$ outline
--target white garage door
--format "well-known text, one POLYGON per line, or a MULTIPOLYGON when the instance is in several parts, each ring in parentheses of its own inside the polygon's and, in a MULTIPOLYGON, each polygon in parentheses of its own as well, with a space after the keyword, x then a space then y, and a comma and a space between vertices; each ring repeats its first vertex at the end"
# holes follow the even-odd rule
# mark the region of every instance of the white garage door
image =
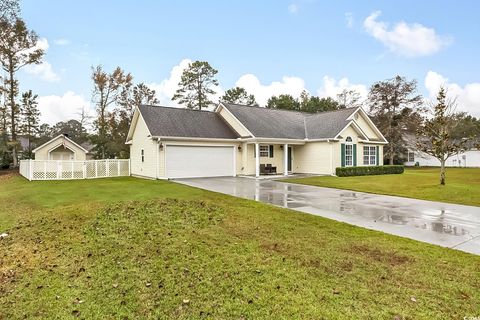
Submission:
POLYGON ((234 176, 234 147, 230 146, 226 147, 204 146, 182 146, 168 145, 166 148, 166 177, 171 178, 213 177, 218 176, 234 176))

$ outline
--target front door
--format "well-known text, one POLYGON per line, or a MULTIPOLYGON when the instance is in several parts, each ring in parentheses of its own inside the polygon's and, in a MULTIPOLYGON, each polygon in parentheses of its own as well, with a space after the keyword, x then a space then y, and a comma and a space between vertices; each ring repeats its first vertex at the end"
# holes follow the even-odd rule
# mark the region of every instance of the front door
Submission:
POLYGON ((288 147, 288 158, 287 156, 288 164, 288 171, 292 171, 292 148, 290 147, 288 147))

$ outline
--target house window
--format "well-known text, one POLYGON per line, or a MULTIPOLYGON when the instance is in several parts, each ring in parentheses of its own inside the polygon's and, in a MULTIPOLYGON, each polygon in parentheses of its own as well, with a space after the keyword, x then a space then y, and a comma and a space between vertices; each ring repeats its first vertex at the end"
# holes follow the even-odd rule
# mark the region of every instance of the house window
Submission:
POLYGON ((259 147, 259 151, 260 157, 268 157, 270 156, 269 149, 270 149, 268 145, 260 145, 259 147))
POLYGON ((348 166, 353 166, 353 146, 352 144, 348 144, 346 145, 345 146, 345 165, 348 166))
POLYGON ((144 151, 142 148, 141 153, 141 161, 143 164, 144 160, 144 151))
POLYGON ((348 136, 345 141, 348 142, 353 142, 352 138, 349 136, 348 136))
POLYGON ((410 162, 414 162, 415 160, 414 152, 408 152, 407 159, 408 157, 407 161, 410 162))
POLYGON ((374 146, 364 146, 364 155, 363 153, 364 161, 364 165, 376 165, 377 156, 376 153, 376 147, 374 146))

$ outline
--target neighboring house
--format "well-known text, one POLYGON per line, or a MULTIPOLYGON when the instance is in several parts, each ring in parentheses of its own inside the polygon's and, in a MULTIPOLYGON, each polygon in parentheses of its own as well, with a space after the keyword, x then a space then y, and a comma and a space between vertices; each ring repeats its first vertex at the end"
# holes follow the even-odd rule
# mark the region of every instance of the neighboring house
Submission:
POLYGON ((78 144, 72 140, 67 136, 62 134, 52 139, 33 150, 33 152, 35 155, 35 160, 69 160, 82 161, 86 160, 91 159, 88 149, 78 144))
POLYGON ((141 106, 136 110, 131 124, 126 143, 130 145, 131 175, 153 178, 176 178, 249 175, 259 176, 266 165, 275 167, 277 173, 304 173, 333 175, 337 166, 366 166, 383 165, 383 147, 387 142, 381 133, 362 108, 351 108, 316 114, 222 103, 213 112, 154 106, 141 106))
MULTIPOLYGON (((473 148, 454 155, 447 159, 445 165, 448 167, 480 167, 480 150, 473 148)), ((407 161, 405 162, 405 166, 440 166, 440 161, 432 156, 415 149, 416 148, 409 148, 406 157, 407 161)))
MULTIPOLYGON (((434 157, 419 150, 416 145, 416 137, 410 134, 406 136, 405 143, 407 151, 405 155, 406 160, 404 163, 405 166, 440 166, 440 161, 434 157)), ((445 165, 448 167, 480 167, 480 150, 476 148, 474 142, 470 142, 465 149, 447 159, 445 165)))

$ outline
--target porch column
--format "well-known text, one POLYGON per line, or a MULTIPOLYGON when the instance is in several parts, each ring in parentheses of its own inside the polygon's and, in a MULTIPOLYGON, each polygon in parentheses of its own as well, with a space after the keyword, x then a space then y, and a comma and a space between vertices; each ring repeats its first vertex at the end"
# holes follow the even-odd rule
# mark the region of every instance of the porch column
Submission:
POLYGON ((284 152, 284 176, 288 176, 288 144, 284 144, 284 148, 283 146, 284 152))
POLYGON ((255 176, 258 177, 260 176, 260 162, 259 147, 259 143, 255 143, 255 176))

